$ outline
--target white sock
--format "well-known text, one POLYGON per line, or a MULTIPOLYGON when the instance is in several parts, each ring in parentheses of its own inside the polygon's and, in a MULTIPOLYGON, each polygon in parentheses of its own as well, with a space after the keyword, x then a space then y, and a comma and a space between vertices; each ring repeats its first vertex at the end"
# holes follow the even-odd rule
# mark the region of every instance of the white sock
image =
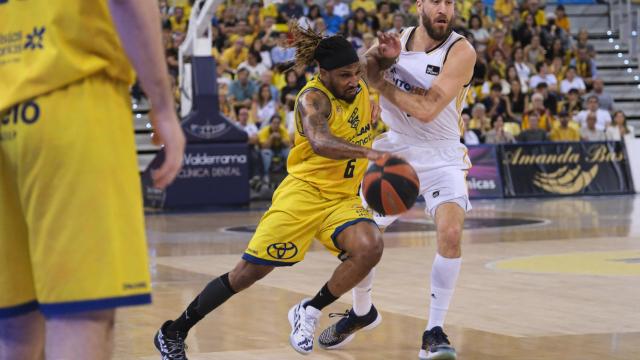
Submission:
POLYGON ((371 294, 373 281, 375 273, 375 268, 370 271, 370 272, 365 278, 352 289, 353 305, 353 310, 357 316, 363 316, 369 313, 371 309, 372 305, 372 299, 371 294))
POLYGON ((440 254, 436 254, 432 267, 431 280, 430 313, 426 330, 430 330, 434 327, 438 326, 442 327, 446 316, 460 270, 461 266, 461 258, 456 258, 452 259, 443 257, 440 254))

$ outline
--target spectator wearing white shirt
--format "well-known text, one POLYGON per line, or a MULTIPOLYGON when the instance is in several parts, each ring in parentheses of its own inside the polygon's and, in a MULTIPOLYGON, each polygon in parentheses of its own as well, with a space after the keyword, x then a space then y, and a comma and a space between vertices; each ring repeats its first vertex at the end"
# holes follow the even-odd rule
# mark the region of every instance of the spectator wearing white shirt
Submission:
POLYGON ((577 76, 575 67, 570 66, 567 70, 565 79, 561 81, 560 90, 561 94, 568 94, 569 90, 573 89, 577 89, 580 95, 584 95, 586 91, 586 85, 581 77, 577 76))
POLYGON ((237 122, 241 129, 247 133, 248 137, 248 143, 254 145, 258 144, 258 140, 257 136, 258 132, 258 129, 256 125, 248 122, 250 113, 247 107, 239 107, 237 114, 237 122))
POLYGON ((260 53, 252 50, 248 52, 247 60, 243 62, 238 65, 238 69, 242 69, 242 68, 246 69, 249 73, 249 78, 252 80, 259 81, 262 73, 266 72, 268 69, 262 62, 262 57, 260 53))
POLYGON ((469 128, 470 117, 468 113, 463 113, 461 116, 464 123, 464 127, 463 142, 466 145, 476 145, 480 144, 480 138, 477 133, 477 132, 469 128))
POLYGON ((514 62, 513 64, 516 69, 519 79, 528 86, 532 71, 532 67, 524 58, 524 53, 522 48, 518 47, 513 51, 514 62))
POLYGON ((574 120, 579 123, 581 127, 586 126, 587 121, 586 121, 589 114, 594 114, 596 118, 595 128, 600 131, 604 131, 607 126, 611 123, 611 118, 610 113, 606 111, 599 108, 599 101, 597 95, 590 95, 587 100, 587 109, 580 112, 575 116, 574 120))
POLYGON ((605 132, 605 136, 608 141, 620 141, 626 135, 634 133, 633 128, 627 124, 626 115, 621 111, 616 111, 613 116, 613 120, 611 125, 607 127, 605 132))
POLYGON ((344 1, 338 0, 334 1, 330 1, 333 5, 334 8, 332 13, 343 18, 347 18, 350 14, 351 13, 348 3, 347 5, 344 1))
POLYGON ((536 88, 538 84, 543 82, 547 84, 550 91, 554 92, 557 91, 557 80, 554 74, 548 74, 547 64, 542 61, 536 64, 536 69, 538 73, 530 78, 529 83, 529 88, 532 89, 536 88))
POLYGON ((279 108, 277 100, 273 98, 271 93, 269 84, 262 84, 259 88, 256 99, 254 99, 252 106, 253 117, 254 121, 260 124, 260 126, 263 126, 269 122, 272 116, 276 114, 279 108))
POLYGON ((258 147, 258 129, 255 124, 248 122, 249 118, 249 110, 245 107, 240 107, 237 113, 237 125, 248 135, 249 153, 249 172, 253 182, 260 179, 261 172, 261 157, 258 147))
POLYGON ((606 137, 604 131, 596 128, 596 115, 593 113, 589 113, 586 117, 586 126, 581 128, 581 137, 583 141, 605 141, 606 137))

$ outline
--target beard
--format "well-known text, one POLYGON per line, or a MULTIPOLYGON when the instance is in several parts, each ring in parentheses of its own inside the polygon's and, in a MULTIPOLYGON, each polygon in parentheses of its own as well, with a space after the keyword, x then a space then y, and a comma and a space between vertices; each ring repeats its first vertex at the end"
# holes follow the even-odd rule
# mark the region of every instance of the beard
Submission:
POLYGON ((446 28, 443 30, 436 28, 430 18, 423 12, 422 15, 422 23, 426 30, 428 35, 434 40, 439 41, 443 41, 449 36, 452 31, 452 19, 448 21, 446 28))

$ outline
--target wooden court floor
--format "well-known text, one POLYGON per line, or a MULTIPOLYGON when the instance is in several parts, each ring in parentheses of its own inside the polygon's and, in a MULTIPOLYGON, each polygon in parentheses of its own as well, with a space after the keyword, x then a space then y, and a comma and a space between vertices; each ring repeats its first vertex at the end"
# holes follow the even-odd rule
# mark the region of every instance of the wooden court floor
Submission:
MULTIPOLYGON (((445 328, 461 359, 468 360, 589 360, 640 360, 640 196, 595 197, 474 201, 463 238, 463 266, 445 328)), ((153 214, 146 217, 152 266, 154 302, 152 306, 127 308, 119 312, 116 325, 116 359, 160 359, 152 345, 153 334, 164 320, 176 317, 210 279, 230 270, 239 258, 267 204, 260 204, 251 209, 224 212, 153 214)), ((192 330, 187 340, 189 359, 302 359, 288 344, 289 325, 286 314, 292 305, 313 294, 326 282, 338 262, 316 243, 304 261, 290 268, 278 269, 251 288, 237 295, 210 315, 192 330)), ((308 359, 366 359, 377 360, 416 359, 428 313, 429 274, 436 246, 432 223, 424 215, 422 206, 418 205, 385 235, 385 253, 378 267, 373 293, 374 303, 383 316, 383 323, 371 332, 360 333, 344 350, 324 351, 317 346, 308 359)), ((351 296, 349 292, 324 311, 317 333, 333 322, 328 317, 329 312, 342 312, 350 307, 351 296)))

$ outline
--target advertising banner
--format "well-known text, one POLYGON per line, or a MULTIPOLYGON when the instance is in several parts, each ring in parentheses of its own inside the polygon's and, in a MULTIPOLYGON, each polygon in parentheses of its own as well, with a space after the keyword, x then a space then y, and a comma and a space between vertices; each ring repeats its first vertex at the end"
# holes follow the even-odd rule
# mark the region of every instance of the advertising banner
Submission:
POLYGON ((495 146, 491 145, 478 145, 474 146, 468 146, 468 154, 472 164, 473 165, 467 176, 467 181, 470 198, 498 198, 503 196, 503 192, 502 183, 499 171, 499 165, 495 146))
POLYGON ((248 162, 248 144, 188 144, 185 150, 183 166, 175 180, 164 192, 153 188, 151 178, 151 172, 161 165, 164 156, 162 152, 150 165, 143 175, 143 190, 145 206, 159 208, 176 208, 194 206, 221 205, 243 205, 249 203, 249 192, 248 179, 249 175, 248 162))
POLYGON ((582 195, 615 194, 624 194, 633 192, 627 157, 622 142, 572 142, 570 143, 545 143, 500 145, 500 151, 504 191, 505 197, 538 196, 582 195))

